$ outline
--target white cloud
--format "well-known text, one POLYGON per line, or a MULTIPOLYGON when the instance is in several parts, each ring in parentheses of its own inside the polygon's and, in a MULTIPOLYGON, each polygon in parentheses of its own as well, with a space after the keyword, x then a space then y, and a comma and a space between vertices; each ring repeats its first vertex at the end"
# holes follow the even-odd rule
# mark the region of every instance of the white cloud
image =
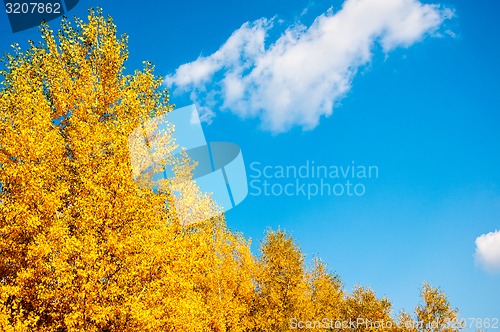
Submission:
POLYGON ((493 272, 500 272, 500 231, 491 232, 480 236, 475 240, 476 247, 475 258, 477 263, 487 270, 493 272))
POLYGON ((386 53, 398 47, 408 47, 437 30, 445 20, 453 16, 452 11, 436 5, 423 4, 416 0, 346 0, 341 10, 335 13, 331 10, 315 19, 310 27, 299 24, 288 27, 276 41, 266 44, 266 39, 275 19, 261 19, 243 24, 216 52, 208 56, 200 56, 197 60, 180 66, 174 74, 166 76, 165 83, 169 88, 182 92, 191 91, 192 101, 201 101, 209 108, 218 107, 229 110, 242 117, 260 117, 264 128, 274 132, 284 132, 294 126, 300 126, 304 129, 311 129, 317 126, 321 117, 331 115, 335 103, 349 91, 352 80, 358 68, 370 62, 375 44, 379 43, 386 53), (212 94, 207 102, 206 94, 212 94))

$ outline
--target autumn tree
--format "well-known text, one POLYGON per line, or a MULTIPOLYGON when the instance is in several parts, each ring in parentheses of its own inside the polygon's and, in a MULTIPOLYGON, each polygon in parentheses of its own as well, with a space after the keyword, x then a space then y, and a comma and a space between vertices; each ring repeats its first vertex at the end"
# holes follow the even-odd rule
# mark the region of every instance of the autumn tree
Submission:
POLYGON ((397 317, 397 326, 396 331, 401 332, 416 332, 418 331, 417 327, 418 327, 416 322, 409 313, 408 314, 405 310, 401 310, 397 317))
POLYGON ((432 287, 429 283, 424 283, 420 294, 422 302, 415 310, 417 330, 423 332, 453 332, 458 331, 457 326, 458 310, 452 308, 447 298, 446 294, 439 289, 432 287))
POLYGON ((373 290, 365 287, 358 286, 353 290, 352 294, 348 294, 346 298, 346 305, 344 308, 344 316, 347 320, 355 322, 354 329, 356 331, 371 331, 375 330, 380 331, 391 331, 396 325, 391 316, 391 309, 392 305, 387 297, 378 298, 373 290))
POLYGON ((403 309, 398 316, 398 327, 397 331, 406 332, 456 332, 462 329, 458 321, 458 309, 452 309, 445 293, 438 288, 434 288, 429 283, 424 283, 420 293, 421 303, 415 309, 413 317, 403 309))
MULTIPOLYGON (((128 56, 125 36, 118 37, 112 19, 91 10, 87 24, 77 18, 75 26, 65 19, 56 35, 45 24, 41 28, 43 43, 30 43, 30 48, 23 53, 16 45, 13 53, 5 58, 0 93, 0 256, 0 329, 4 331, 146 331, 159 329, 163 331, 208 331, 213 326, 233 326, 241 320, 243 310, 237 305, 248 300, 251 278, 244 272, 250 262, 248 245, 242 238, 226 231, 223 216, 205 222, 194 228, 181 223, 176 207, 197 206, 200 215, 218 207, 207 196, 201 195, 190 179, 189 163, 182 160, 164 159, 172 164, 177 176, 154 190, 136 181, 131 158, 130 136, 139 127, 147 139, 158 130, 147 128, 153 118, 167 114, 173 108, 168 103, 168 94, 160 89, 162 79, 154 75, 152 65, 146 64, 144 70, 125 75, 124 63, 128 56), (170 193, 172 188, 180 193, 177 197, 170 193), (219 287, 211 287, 218 280, 219 287)), ((170 130, 164 130, 151 153, 163 156, 176 149, 170 130)))
POLYGON ((256 315, 256 331, 288 331, 290 327, 290 320, 294 318, 299 320, 305 318, 304 314, 306 302, 307 286, 305 278, 304 262, 304 258, 302 253, 291 237, 282 230, 267 232, 261 246, 261 255, 257 275, 257 306, 259 309, 256 315))
POLYGON ((319 331, 335 330, 335 323, 343 320, 344 309, 346 305, 345 298, 347 294, 343 288, 342 282, 338 276, 328 272, 326 264, 318 258, 314 259, 311 271, 307 272, 307 280, 308 290, 306 315, 308 320, 313 321, 321 321, 326 318, 327 320, 322 325, 327 328, 316 329, 319 331))

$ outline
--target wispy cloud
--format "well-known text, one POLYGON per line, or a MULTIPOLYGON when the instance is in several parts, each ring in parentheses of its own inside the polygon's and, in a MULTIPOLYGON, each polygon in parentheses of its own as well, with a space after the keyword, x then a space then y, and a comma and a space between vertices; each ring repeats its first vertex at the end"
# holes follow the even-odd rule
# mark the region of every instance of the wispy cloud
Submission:
POLYGON ((493 272, 500 272, 500 231, 496 231, 486 234, 482 235, 477 238, 475 242, 476 246, 475 258, 477 263, 487 270, 493 272))
POLYGON ((359 67, 370 62, 375 45, 380 44, 386 53, 398 47, 408 47, 428 35, 436 32, 445 20, 453 17, 453 12, 438 5, 423 4, 416 0, 346 0, 341 10, 335 13, 331 10, 315 19, 310 27, 300 24, 295 24, 287 28, 278 39, 272 42, 266 40, 275 20, 264 18, 243 24, 216 52, 208 56, 201 56, 194 61, 182 65, 172 74, 166 77, 165 84, 176 93, 189 92, 192 100, 206 110, 205 120, 213 115, 211 108, 226 109, 242 117, 260 117, 263 128, 276 133, 287 131, 295 125, 307 130, 317 126, 321 117, 331 115, 335 102, 342 98, 351 87, 351 82, 359 67))

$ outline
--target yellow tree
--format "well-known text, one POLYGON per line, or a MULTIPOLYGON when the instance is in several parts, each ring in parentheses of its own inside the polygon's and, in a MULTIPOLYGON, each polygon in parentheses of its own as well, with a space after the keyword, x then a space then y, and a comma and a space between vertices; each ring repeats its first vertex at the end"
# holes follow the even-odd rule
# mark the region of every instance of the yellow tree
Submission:
POLYGON ((315 259, 312 269, 307 275, 308 287, 308 295, 307 300, 308 304, 306 317, 310 321, 320 322, 322 324, 315 324, 320 328, 314 328, 310 330, 324 331, 326 329, 335 329, 335 323, 343 320, 343 309, 345 306, 345 294, 339 277, 328 272, 325 264, 320 259, 315 259))
POLYGON ((261 247, 261 255, 257 275, 258 291, 256 301, 258 309, 255 314, 255 320, 256 330, 270 332, 288 331, 294 320, 301 320, 305 319, 307 303, 307 285, 305 275, 303 254, 291 237, 283 231, 268 231, 261 247))
POLYGON ((396 331, 407 332, 417 332, 417 325, 416 321, 412 318, 410 314, 403 310, 402 309, 397 317, 397 326, 396 331))
POLYGON ((447 298, 446 294, 439 289, 432 287, 429 283, 424 283, 420 295, 423 302, 415 308, 416 322, 416 328, 418 331, 427 332, 431 331, 436 332, 451 332, 458 331, 458 310, 452 308, 447 298))
MULTIPOLYGON (((43 43, 34 44, 24 53, 18 48, 6 59, 0 91, 0 282, 0 330, 5 331, 150 331, 208 331, 213 325, 232 326, 242 319, 251 279, 242 271, 251 263, 247 242, 225 229, 224 220, 207 221, 203 231, 182 227, 176 208, 196 207, 196 219, 217 208, 210 198, 200 193, 190 179, 191 169, 185 159, 163 159, 173 164, 177 177, 160 185, 156 192, 139 184, 131 166, 129 138, 136 128, 142 128, 147 138, 155 129, 147 127, 153 117, 168 113, 171 109, 166 91, 159 91, 162 80, 154 76, 152 65, 146 64, 145 69, 128 75, 124 73, 124 63, 127 58, 126 37, 117 38, 115 25, 99 11, 91 12, 86 23, 77 19, 75 26, 64 20, 56 36, 46 25, 41 28, 43 43), (216 291, 217 301, 202 291, 201 276, 213 282, 219 275, 224 293, 216 291), (237 314, 228 314, 222 318, 215 316, 234 307, 237 314), (243 266, 235 275, 221 272, 224 267, 233 270, 243 266), (179 197, 168 194, 172 188, 180 192, 179 197)), ((165 130, 155 149, 149 151, 163 157, 176 148, 170 130, 165 130)))
POLYGON ((391 302, 385 297, 378 299, 374 291, 368 288, 357 286, 352 293, 347 295, 345 300, 346 302, 343 315, 344 319, 350 323, 349 327, 356 331, 391 331, 397 327, 391 316, 391 302))
POLYGON ((197 290, 202 296, 207 309, 206 318, 209 323, 209 331, 246 331, 250 325, 249 312, 253 300, 255 287, 254 282, 255 260, 250 251, 249 243, 239 234, 230 232, 224 225, 224 218, 214 218, 209 222, 195 225, 188 232, 195 232, 192 236, 199 242, 194 251, 193 259, 203 263, 198 265, 198 269, 193 271, 193 279, 197 286, 197 290))
POLYGON ((405 332, 452 332, 459 331, 461 327, 458 320, 458 309, 452 309, 445 293, 425 282, 420 292, 421 302, 415 309, 415 318, 405 311, 401 311, 398 317, 398 331, 405 332))

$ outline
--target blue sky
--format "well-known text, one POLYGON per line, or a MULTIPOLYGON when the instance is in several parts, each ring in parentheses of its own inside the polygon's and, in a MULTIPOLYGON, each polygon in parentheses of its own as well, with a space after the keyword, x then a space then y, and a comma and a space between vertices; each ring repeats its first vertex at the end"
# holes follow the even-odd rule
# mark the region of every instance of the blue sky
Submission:
MULTIPOLYGON (((256 177, 249 165, 299 167, 307 162, 325 166, 376 165, 379 171, 378 178, 354 180, 364 185, 366 192, 363 196, 270 196, 250 194, 242 204, 227 212, 228 225, 253 240, 256 249, 267 228, 284 228, 292 234, 309 259, 320 257, 340 276, 349 290, 358 283, 373 288, 378 295, 387 295, 392 301, 396 312, 403 307, 409 312, 418 304, 418 295, 422 282, 427 281, 444 290, 464 318, 500 318, 500 309, 499 238, 498 233, 485 235, 500 229, 500 83, 499 2, 492 0, 477 2, 461 0, 435 2, 407 0, 373 0, 378 9, 366 18, 357 10, 330 26, 332 33, 314 31, 321 14, 327 23, 342 10, 343 1, 258 0, 246 2, 224 1, 123 1, 115 3, 93 0, 81 2, 70 14, 85 16, 87 7, 99 5, 114 18, 119 31, 128 33, 130 57, 126 69, 141 68, 143 59, 153 62, 159 75, 166 76, 172 91, 172 102, 181 107, 196 101, 200 109, 213 114, 210 124, 203 124, 207 140, 233 142, 241 146, 250 181, 256 177), (190 63, 207 65, 214 72, 204 76, 191 65, 188 69, 188 84, 183 85, 177 68, 190 63), (241 31, 242 40, 255 41, 217 53, 233 33, 241 31), (231 93, 223 85, 232 72, 240 79, 234 84, 244 87, 245 94, 231 93), (291 104, 279 105, 275 103, 282 91, 288 91, 291 104), (477 237, 481 258, 475 257, 477 237), (287 42, 281 36, 288 30, 291 36, 287 42), (268 36, 259 44, 258 33, 268 36), (245 30, 240 29, 245 22, 250 22, 245 30), (431 2, 441 7, 426 7, 431 2)), ((8 50, 10 43, 39 38, 36 29, 11 34, 5 15, 0 14, 0 50, 8 50)), ((296 179, 268 179, 272 184, 283 185, 296 179)), ((308 183, 315 183, 316 179, 304 179, 308 183)))

